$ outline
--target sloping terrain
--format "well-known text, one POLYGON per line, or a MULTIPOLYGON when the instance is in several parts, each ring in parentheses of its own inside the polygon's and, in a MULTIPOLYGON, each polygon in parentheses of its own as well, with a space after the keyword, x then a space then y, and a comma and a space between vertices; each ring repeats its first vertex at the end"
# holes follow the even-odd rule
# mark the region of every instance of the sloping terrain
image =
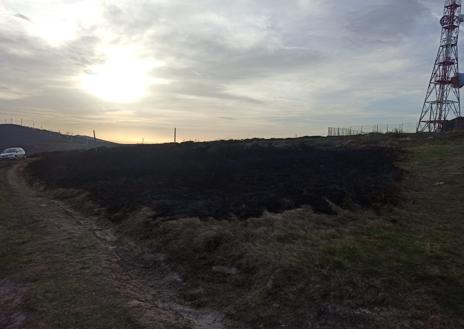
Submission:
POLYGON ((101 140, 94 141, 93 138, 82 136, 69 136, 54 132, 26 127, 17 125, 7 124, 0 124, 0 151, 10 147, 21 147, 25 149, 28 154, 57 151, 88 149, 105 146, 110 146, 115 144, 101 140))
MULTIPOLYGON (((181 276, 177 279, 182 299, 199 308, 210 308, 244 324, 243 328, 396 329, 400 328, 459 329, 464 327, 464 202, 464 134, 444 135, 379 135, 306 140, 312 149, 371 150, 387 149, 400 156, 393 159, 393 168, 399 167, 401 180, 392 180, 397 201, 392 203, 390 197, 377 199, 376 203, 357 207, 355 199, 345 204, 330 203, 331 213, 316 211, 307 206, 278 213, 267 212, 253 218, 228 216, 224 219, 187 217, 158 218, 155 209, 143 205, 134 212, 124 212, 117 222, 107 220, 108 211, 94 211, 101 219, 82 215, 82 221, 104 223, 118 236, 126 237, 145 252, 125 258, 128 271, 142 270, 155 283, 161 279, 155 274, 162 259, 181 276)), ((8 280, 1 283, 7 291, 16 291, 27 300, 21 278, 10 275, 20 268, 26 273, 32 258, 38 268, 42 262, 35 254, 31 259, 30 238, 40 238, 41 217, 36 217, 37 225, 32 228, 21 224, 29 218, 25 212, 12 212, 10 204, 13 192, 3 186, 0 202, 0 209, 10 209, 10 217, 0 230, 11 242, 3 254, 1 264, 9 264, 8 280)), ((72 189, 55 188, 48 190, 84 213, 106 205, 88 201, 91 193, 72 189)), ((87 272, 84 266, 72 276, 76 285, 85 289, 73 289, 73 296, 85 296, 87 283, 107 282, 107 272, 92 280, 78 279, 87 272)), ((75 250, 65 248, 85 248, 71 239, 59 239, 60 246, 51 250, 69 250, 64 260, 74 256, 75 250)), ((52 294, 30 304, 48 305, 60 297, 52 294)), ((137 328, 137 324, 120 322, 120 317, 115 317, 116 323, 123 323, 128 328, 137 328)), ((297 141, 270 141, 281 145, 301 142, 297 141)), ((61 318, 63 310, 58 308, 53 317, 61 318)), ((47 174, 41 182, 43 188, 51 175, 47 174)), ((60 256, 50 259, 50 265, 61 260, 60 256)), ((214 322, 206 322, 202 328, 212 328, 214 322)), ((27 195, 18 204, 29 204, 27 195)), ((98 162, 99 152, 92 152, 95 156, 94 162, 98 162)), ((71 322, 76 315, 71 314, 65 318, 71 322)), ((18 309, 18 315, 32 308, 18 309)), ((113 249, 124 241, 116 240, 113 249)), ((33 202, 39 209, 43 202, 33 202)), ((41 254, 43 250, 35 248, 34 252, 41 254)), ((232 325, 225 324, 225 328, 237 328, 232 325)), ((27 170, 29 176, 36 169, 27 170)), ((102 299, 99 306, 107 303, 102 299)))

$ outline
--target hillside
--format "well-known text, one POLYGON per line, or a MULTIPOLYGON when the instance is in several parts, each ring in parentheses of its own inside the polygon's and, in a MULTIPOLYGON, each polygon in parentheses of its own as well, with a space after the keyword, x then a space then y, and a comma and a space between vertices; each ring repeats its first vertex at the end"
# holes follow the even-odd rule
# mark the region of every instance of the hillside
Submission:
POLYGON ((54 132, 16 125, 8 124, 0 124, 0 149, 2 150, 11 147, 21 147, 25 149, 28 154, 56 151, 87 149, 97 147, 114 145, 112 143, 101 140, 94 141, 93 138, 85 136, 70 136, 54 132))
MULTIPOLYGON (((107 286, 114 276, 91 264, 102 264, 95 254, 96 242, 64 237, 62 233, 84 230, 86 222, 97 236, 111 244, 107 249, 118 250, 117 266, 110 260, 111 268, 124 268, 144 283, 136 291, 146 291, 146 295, 129 304, 146 314, 147 307, 159 305, 154 299, 164 296, 156 287, 177 289, 178 301, 198 310, 213 310, 242 325, 175 325, 164 328, 245 328, 396 329, 400 328, 459 329, 464 327, 464 202, 464 133, 437 135, 394 134, 347 137, 175 144, 154 146, 128 146, 105 149, 100 152, 68 152, 46 155, 37 161, 20 164, 25 170, 4 168, 4 175, 11 184, 0 184, 0 224, 8 228, 4 236, 7 251, 0 258, 9 273, 37 271, 36 258, 53 259, 54 277, 51 281, 47 271, 40 280, 34 272, 21 281, 33 288, 30 309, 43 310, 41 318, 50 323, 80 323, 79 327, 99 328, 100 319, 94 312, 87 318, 87 297, 97 286, 105 287, 96 300, 98 307, 117 314, 112 294, 119 291, 107 286), (55 203, 44 199, 33 201, 15 177, 23 174, 34 183, 39 179, 43 198, 58 198, 67 205, 56 210, 55 203), (45 228, 42 233, 31 234, 21 223, 35 217, 34 225, 45 228), (37 249, 43 241, 59 241, 59 248, 37 249), (77 226, 51 234, 57 223, 77 226), (20 214, 9 204, 14 198, 24 211, 20 214), (44 218, 54 218, 62 209, 66 210, 48 227, 44 218), (76 219, 69 218, 69 206, 80 212, 76 219), (63 258, 76 266, 62 269, 63 258), (53 294, 43 299, 44 284, 53 294), (83 258, 90 264, 81 267, 83 258), (173 278, 167 285, 163 278, 173 278)), ((123 328, 140 328, 135 324, 127 323, 123 328)), ((159 323, 157 315, 149 323, 159 323)))

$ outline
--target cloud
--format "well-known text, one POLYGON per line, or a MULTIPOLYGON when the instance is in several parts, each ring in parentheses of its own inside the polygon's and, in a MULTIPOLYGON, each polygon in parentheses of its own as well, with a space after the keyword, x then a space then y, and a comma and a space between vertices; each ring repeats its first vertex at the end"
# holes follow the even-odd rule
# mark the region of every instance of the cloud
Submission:
POLYGON ((365 8, 355 11, 348 17, 347 24, 347 28, 354 34, 354 38, 360 38, 365 41, 376 42, 390 42, 388 43, 398 42, 398 40, 410 35, 413 31, 418 20, 423 16, 429 12, 427 8, 422 3, 417 0, 390 0, 385 3, 364 6, 365 8))
POLYGON ((53 124, 75 126, 82 122, 92 122, 108 132, 124 125, 146 129, 150 126, 167 131, 174 125, 194 136, 207 138, 264 136, 320 133, 335 122, 340 125, 376 120, 398 120, 415 114, 417 110, 410 104, 420 103, 436 49, 439 31, 435 16, 440 15, 441 5, 434 1, 402 0, 348 0, 336 3, 318 0, 243 0, 226 3, 212 0, 185 1, 181 0, 96 1, 89 0, 51 1, 22 1, 4 0, 0 6, 3 13, 0 20, 0 114, 14 112, 28 117, 43 116, 53 124), (164 82, 148 84, 144 98, 132 104, 119 104, 101 100, 84 89, 79 78, 112 61, 110 49, 125 49, 134 61, 163 63, 144 72, 154 81, 164 82), (391 109, 383 111, 385 104, 391 104, 391 109))
POLYGON ((19 18, 28 22, 31 22, 30 18, 29 18, 26 16, 22 14, 18 13, 13 16, 19 18))

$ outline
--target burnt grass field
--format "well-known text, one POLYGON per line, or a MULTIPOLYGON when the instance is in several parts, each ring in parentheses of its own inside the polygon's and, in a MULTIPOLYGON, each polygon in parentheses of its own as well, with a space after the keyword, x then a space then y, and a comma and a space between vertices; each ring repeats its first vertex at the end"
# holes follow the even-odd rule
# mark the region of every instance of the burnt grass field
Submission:
POLYGON ((216 142, 125 146, 87 151, 78 151, 48 154, 29 166, 29 173, 53 188, 70 188, 87 191, 91 199, 103 207, 116 218, 120 215, 126 215, 143 207, 151 207, 157 218, 212 217, 217 219, 258 217, 265 211, 278 213, 303 206, 310 206, 317 212, 332 214, 334 205, 342 208, 365 207, 377 207, 398 202, 395 183, 402 175, 394 163, 398 155, 389 148, 371 147, 318 147, 311 144, 311 138, 289 141, 280 140, 222 141, 216 142))
POLYGON ((144 251, 131 261, 148 271, 161 265, 153 255, 161 253, 169 265, 182 278, 181 297, 195 307, 210 307, 243 324, 243 328, 335 329, 464 328, 464 253, 463 240, 464 134, 423 135, 403 134, 375 135, 333 138, 308 138, 285 140, 258 140, 127 146, 87 151, 49 153, 30 163, 26 170, 32 181, 38 181, 79 209, 93 211, 95 204, 85 202, 87 197, 108 210, 96 213, 113 221, 112 226, 121 235, 142 246, 144 251))

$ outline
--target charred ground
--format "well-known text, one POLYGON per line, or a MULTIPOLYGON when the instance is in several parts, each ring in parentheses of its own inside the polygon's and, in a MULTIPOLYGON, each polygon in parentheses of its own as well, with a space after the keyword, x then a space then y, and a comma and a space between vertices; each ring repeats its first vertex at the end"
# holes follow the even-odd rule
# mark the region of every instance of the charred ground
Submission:
POLYGON ((256 141, 226 141, 218 142, 128 146, 79 152, 70 152, 50 154, 32 164, 29 169, 30 173, 52 187, 81 189, 89 193, 90 198, 113 214, 125 215, 142 207, 151 207, 156 217, 169 218, 194 217, 223 219, 236 217, 241 219, 260 216, 265 210, 277 213, 307 205, 318 212, 333 213, 331 203, 343 208, 352 208, 359 205, 363 207, 377 207, 398 202, 395 184, 402 175, 395 165, 398 155, 393 149, 384 147, 318 147, 309 139, 296 140, 256 141))
MULTIPOLYGON (((55 194, 82 209, 95 209, 95 203, 88 202, 76 188, 87 190, 87 195, 101 206, 110 207, 110 219, 119 212, 119 221, 110 223, 119 234, 127 237, 150 252, 130 259, 133 263, 142 265, 148 272, 160 266, 151 253, 162 254, 171 267, 181 276, 182 296, 196 306, 213 308, 244 324, 243 328, 282 328, 361 329, 436 328, 459 329, 464 327, 464 247, 463 242, 464 134, 404 135, 391 134, 355 137, 321 138, 293 140, 253 141, 130 147, 113 150, 52 154, 33 164, 27 172, 36 176, 55 194), (279 213, 266 212, 254 218, 245 218, 277 203, 286 205, 274 210, 298 207, 296 196, 318 194, 325 196, 302 201, 313 207, 304 207, 279 213), (237 202, 254 211, 230 213, 233 203, 210 202, 221 189, 239 197, 237 202), (261 197, 257 208, 251 196, 263 196, 279 191, 271 200, 261 197), (160 200, 175 201, 167 208, 158 207, 160 200), (204 218, 209 214, 222 218, 216 211, 223 208, 224 219, 204 218), (165 194, 146 194, 155 188, 165 194), (179 212, 162 212, 177 207, 181 207, 179 212), (201 218, 182 216, 197 213, 201 218), (205 214, 198 209, 214 209, 205 214), (326 208, 324 197, 332 202, 326 208), (218 174, 226 177, 216 181, 218 174), (154 196, 155 202, 146 202, 154 196)), ((98 213, 105 220, 107 214, 99 209, 98 213)))

